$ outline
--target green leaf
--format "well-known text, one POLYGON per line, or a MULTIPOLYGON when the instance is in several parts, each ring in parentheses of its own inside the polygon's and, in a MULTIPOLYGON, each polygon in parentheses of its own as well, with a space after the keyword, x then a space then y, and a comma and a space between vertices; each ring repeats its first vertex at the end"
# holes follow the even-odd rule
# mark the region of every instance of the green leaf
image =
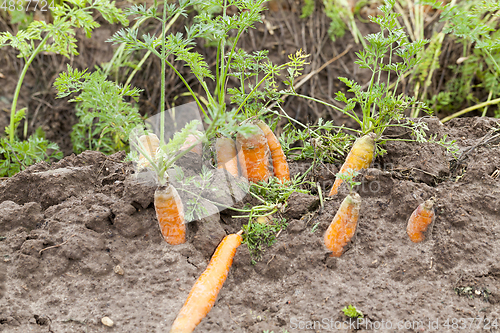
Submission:
POLYGON ((342 310, 346 316, 350 317, 351 318, 363 318, 364 316, 362 312, 356 309, 357 308, 351 305, 347 305, 349 306, 343 308, 342 310))

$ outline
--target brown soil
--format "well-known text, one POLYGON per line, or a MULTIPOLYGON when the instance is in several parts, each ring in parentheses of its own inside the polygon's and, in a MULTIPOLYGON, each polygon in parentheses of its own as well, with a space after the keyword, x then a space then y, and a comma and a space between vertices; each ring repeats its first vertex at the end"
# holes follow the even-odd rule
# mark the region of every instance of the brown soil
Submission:
MULTIPOLYGON (((321 239, 348 189, 342 186, 338 196, 324 202, 324 208, 315 209, 318 196, 294 195, 287 205, 291 208, 283 214, 288 220, 288 228, 280 233, 276 243, 265 250, 260 261, 252 266, 249 251, 245 245, 239 247, 229 275, 212 310, 197 328, 196 332, 283 332, 313 331, 307 324, 318 321, 315 332, 352 332, 347 328, 330 328, 337 321, 348 320, 340 309, 350 304, 355 305, 373 323, 391 323, 395 329, 377 329, 382 332, 399 331, 397 325, 413 325, 414 329, 402 329, 408 332, 429 332, 429 322, 438 321, 439 332, 445 331, 446 320, 473 318, 500 319, 500 241, 500 181, 493 173, 500 168, 500 148, 498 139, 472 149, 498 122, 483 118, 458 119, 442 125, 433 117, 427 120, 432 134, 447 134, 457 141, 464 154, 458 166, 440 145, 399 142, 385 145, 388 153, 360 176, 363 184, 357 189, 363 199, 356 240, 340 258, 330 258, 321 239), (423 243, 413 244, 406 235, 406 221, 415 207, 433 195, 436 199, 436 218, 431 234, 423 243)), ((173 247, 164 242, 159 231, 152 202, 154 186, 133 181, 132 165, 120 162, 125 156, 121 153, 107 157, 98 152, 85 152, 52 165, 38 164, 0 184, 0 332, 166 332, 183 304, 192 285, 205 268, 217 244, 225 234, 239 230, 242 219, 232 219, 229 210, 188 225, 188 242, 173 247), (111 328, 103 326, 100 319, 109 316, 116 324, 111 328)), ((324 194, 334 178, 325 170, 318 170, 324 194)), ((486 332, 486 321, 477 328, 467 328, 466 332, 486 332)), ((293 173, 304 169, 305 163, 292 163, 293 173)), ((360 325, 360 331, 376 330, 364 327, 360 325)))
MULTIPOLYGON (((452 120, 443 127, 434 117, 428 121, 431 134, 447 134, 456 141, 464 154, 459 164, 439 145, 398 142, 385 145, 388 152, 358 178, 364 183, 357 189, 363 200, 356 240, 340 258, 330 258, 322 243, 322 236, 347 192, 342 186, 339 195, 318 208, 317 191, 312 195, 293 194, 283 215, 288 219, 288 226, 254 266, 245 244, 239 248, 229 275, 213 309, 197 328, 197 332, 244 332, 283 331, 350 332, 354 329, 331 327, 347 319, 340 309, 350 304, 355 305, 376 327, 359 326, 361 331, 397 332, 446 331, 446 319, 453 331, 453 319, 485 318, 491 322, 475 320, 472 328, 458 321, 460 332, 498 331, 490 324, 500 317, 500 269, 499 258, 500 210, 500 148, 497 140, 475 147, 495 124, 494 119, 472 118, 452 120), (436 197, 436 218, 430 237, 422 244, 411 244, 406 234, 406 221, 415 207, 432 196, 436 197), (386 328, 389 320, 394 329, 386 328)), ((107 156, 94 152, 86 152, 77 156, 70 156, 55 164, 38 164, 0 184, 0 332, 167 332, 194 282, 205 268, 216 246, 225 234, 239 231, 244 220, 231 218, 232 212, 226 211, 188 224, 188 242, 182 245, 169 247, 160 235, 153 205, 154 184, 135 181, 131 164, 123 163, 124 153, 107 156), (100 319, 109 316, 115 323, 113 328, 103 326, 100 319)), ((80 69, 93 67, 111 59, 113 48, 105 42, 118 27, 103 24, 90 40, 78 35, 80 56, 68 60, 59 56, 41 55, 27 72, 18 107, 29 106, 29 133, 42 126, 48 138, 58 143, 67 156, 72 150, 69 134, 76 119, 74 105, 56 98, 52 83, 68 62, 80 69)), ((329 21, 319 6, 310 18, 299 20, 301 3, 288 0, 271 2, 264 23, 243 37, 240 46, 249 52, 267 48, 274 63, 284 63, 287 55, 301 48, 312 56, 304 74, 316 69, 354 43, 349 33, 332 43, 327 34, 329 21)), ((354 46, 351 51, 306 82, 297 92, 333 102, 334 91, 346 89, 336 78, 344 76, 364 84, 370 78, 353 63, 359 46, 354 46)), ((0 81, 0 127, 7 125, 9 105, 23 63, 9 47, 0 50, 2 62, 0 81)), ((154 114, 159 108, 159 61, 153 58, 131 84, 144 90, 139 103, 142 114, 154 114)), ((290 116, 307 123, 323 117, 351 126, 348 118, 335 114, 324 106, 288 97, 284 106, 290 116)), ((451 77, 446 65, 462 55, 461 45, 449 40, 432 87, 438 91, 442 81, 451 77), (452 57, 455 45, 459 52, 452 57)), ((314 170, 314 181, 320 182, 325 194, 333 182, 336 166, 330 165, 314 170)), ((167 103, 185 91, 183 84, 171 73, 167 75, 167 103)), ((307 162, 291 163, 292 173, 303 172, 311 165, 307 162)), ((212 63, 216 61, 210 47, 198 46, 198 50, 212 63)), ((175 64, 191 85, 195 79, 182 64, 175 64)), ((371 24, 358 24, 363 34, 375 32, 371 24)), ((11 27, 0 18, 0 31, 10 31, 11 27)), ((153 32, 159 28, 149 24, 144 31, 153 32)), ((182 31, 183 21, 171 28, 182 31)), ((396 131, 392 134, 402 137, 407 134, 396 131)), ((434 23, 427 28, 430 37, 434 23)), ((180 97, 178 105, 188 101, 180 97)))

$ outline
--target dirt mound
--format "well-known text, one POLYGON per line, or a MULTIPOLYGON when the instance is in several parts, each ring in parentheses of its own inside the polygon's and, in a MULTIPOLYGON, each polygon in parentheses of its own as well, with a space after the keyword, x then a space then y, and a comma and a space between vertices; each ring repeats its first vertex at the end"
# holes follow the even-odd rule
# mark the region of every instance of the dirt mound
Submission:
MULTIPOLYGON (((276 243, 262 254, 262 259, 252 266, 249 250, 243 245, 238 250, 230 274, 213 309, 197 328, 199 332, 262 332, 267 330, 295 332, 307 330, 348 332, 353 330, 337 326, 347 319, 340 309, 352 303, 372 322, 372 327, 360 325, 360 330, 390 331, 388 323, 395 329, 400 325, 407 331, 430 331, 436 321, 441 332, 458 320, 469 318, 486 318, 490 323, 499 318, 500 266, 497 259, 500 255, 500 181, 496 170, 500 170, 500 147, 497 141, 484 140, 495 120, 473 118, 453 120, 443 126, 430 126, 431 133, 457 140, 462 156, 458 165, 443 147, 437 144, 393 143, 385 145, 388 153, 358 177, 363 181, 358 190, 363 199, 356 241, 340 258, 330 258, 322 243, 322 237, 347 191, 343 185, 338 196, 324 202, 324 209, 318 208, 317 196, 292 195, 286 213, 288 227, 279 236, 276 243), (406 234, 406 222, 414 208, 433 195, 436 199, 436 219, 430 238, 420 244, 412 244, 406 234)), ((53 165, 37 164, 0 184, 0 332, 164 332, 168 330, 194 282, 203 271, 218 242, 226 233, 238 230, 243 222, 228 211, 188 224, 188 242, 177 247, 166 244, 159 233, 153 205, 154 184, 135 180, 131 163, 123 163, 124 153, 108 156, 95 152, 71 156, 53 165), (109 316, 115 323, 113 329, 103 326, 100 319, 109 316)), ((325 194, 334 178, 327 169, 317 171, 325 194)), ((468 332, 485 332, 487 321, 477 320, 468 332)), ((300 163, 290 165, 292 170, 301 170, 300 163)))

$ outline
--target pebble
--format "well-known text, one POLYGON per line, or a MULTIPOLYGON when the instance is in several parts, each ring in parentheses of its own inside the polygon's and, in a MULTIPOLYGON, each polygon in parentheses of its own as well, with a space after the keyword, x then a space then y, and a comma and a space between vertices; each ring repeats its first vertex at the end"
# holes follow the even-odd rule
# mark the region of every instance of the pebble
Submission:
POLYGON ((103 317, 101 320, 102 324, 106 326, 111 327, 115 324, 114 323, 109 317, 103 317))
POLYGON ((124 275, 124 271, 121 267, 120 265, 116 265, 113 270, 115 271, 113 272, 119 275, 124 275))

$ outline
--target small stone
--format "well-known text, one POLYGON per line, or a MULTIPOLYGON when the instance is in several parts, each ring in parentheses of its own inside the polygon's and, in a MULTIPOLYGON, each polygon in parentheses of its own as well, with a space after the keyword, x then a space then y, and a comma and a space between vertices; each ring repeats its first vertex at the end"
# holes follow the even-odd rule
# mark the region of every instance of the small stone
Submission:
POLYGON ((116 265, 113 270, 114 270, 115 273, 119 275, 124 275, 124 271, 121 267, 120 265, 116 265))
POLYGON ((102 324, 106 326, 111 327, 115 324, 114 323, 109 317, 103 317, 101 320, 102 324))

